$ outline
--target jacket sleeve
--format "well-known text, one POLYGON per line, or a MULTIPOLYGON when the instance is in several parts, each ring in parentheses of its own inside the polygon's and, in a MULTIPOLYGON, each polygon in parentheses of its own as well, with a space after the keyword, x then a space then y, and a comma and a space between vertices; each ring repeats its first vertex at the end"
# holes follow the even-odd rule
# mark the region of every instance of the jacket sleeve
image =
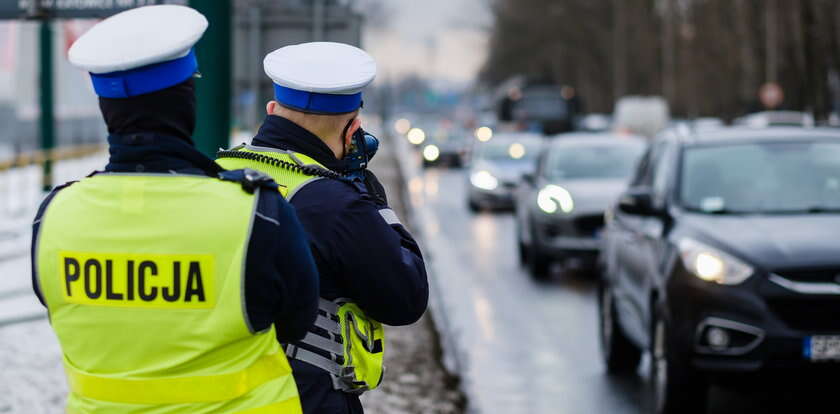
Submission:
POLYGON ((253 331, 265 330, 274 322, 278 341, 285 343, 301 339, 314 321, 317 311, 319 287, 318 273, 310 251, 308 239, 292 207, 277 193, 263 192, 258 202, 246 262, 246 282, 245 295, 247 312, 253 331))
POLYGON ((373 318, 387 325, 406 325, 416 322, 426 310, 428 299, 428 284, 425 266, 419 246, 399 221, 395 213, 386 206, 378 205, 367 199, 362 198, 352 201, 342 212, 339 219, 335 221, 332 250, 336 256, 337 273, 344 276, 343 284, 360 306, 373 318))

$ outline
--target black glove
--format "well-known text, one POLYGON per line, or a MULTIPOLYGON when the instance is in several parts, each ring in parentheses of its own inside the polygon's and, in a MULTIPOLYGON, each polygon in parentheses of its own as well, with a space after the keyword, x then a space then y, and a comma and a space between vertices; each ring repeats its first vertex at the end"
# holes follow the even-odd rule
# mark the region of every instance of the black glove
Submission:
POLYGON ((385 206, 388 204, 387 197, 386 193, 384 188, 375 175, 369 170, 364 170, 364 184, 369 194, 377 205, 385 206))

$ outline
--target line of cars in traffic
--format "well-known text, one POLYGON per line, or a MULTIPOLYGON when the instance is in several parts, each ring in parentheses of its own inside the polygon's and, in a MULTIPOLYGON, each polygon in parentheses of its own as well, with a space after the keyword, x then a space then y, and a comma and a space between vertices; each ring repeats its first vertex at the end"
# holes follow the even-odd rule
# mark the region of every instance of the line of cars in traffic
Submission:
POLYGON ((766 385, 766 380, 821 384, 840 374, 840 130, 830 128, 745 126, 669 129, 650 140, 608 133, 571 133, 548 138, 527 134, 499 134, 492 140, 475 145, 469 165, 467 204, 472 211, 490 208, 514 209, 519 258, 536 279, 547 277, 550 263, 560 261, 566 266, 598 270, 599 333, 603 358, 609 375, 636 375, 643 353, 650 353, 654 413, 704 413, 711 384, 737 387, 766 385))

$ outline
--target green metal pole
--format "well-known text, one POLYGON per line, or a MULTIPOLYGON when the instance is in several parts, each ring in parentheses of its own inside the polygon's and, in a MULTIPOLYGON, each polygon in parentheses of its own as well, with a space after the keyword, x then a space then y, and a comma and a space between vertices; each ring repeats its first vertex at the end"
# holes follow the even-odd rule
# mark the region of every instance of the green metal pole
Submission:
POLYGON ((54 96, 53 69, 53 39, 50 19, 45 19, 40 22, 40 98, 40 146, 45 157, 43 165, 43 177, 42 186, 44 191, 50 191, 52 187, 52 161, 51 156, 55 143, 54 96))
POLYGON ((197 126, 194 138, 197 148, 208 156, 213 156, 219 148, 225 148, 229 146, 231 127, 231 46, 232 4, 231 0, 191 0, 190 5, 206 16, 209 21, 209 28, 196 48, 202 78, 196 80, 197 108, 197 126))

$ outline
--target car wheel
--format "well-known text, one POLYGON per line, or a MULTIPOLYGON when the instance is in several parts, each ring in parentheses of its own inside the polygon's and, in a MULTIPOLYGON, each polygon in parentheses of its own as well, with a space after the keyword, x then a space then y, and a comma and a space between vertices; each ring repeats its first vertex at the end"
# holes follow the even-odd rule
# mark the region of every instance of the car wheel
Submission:
POLYGON ((686 358, 681 358, 673 344, 673 339, 669 331, 668 322, 662 317, 662 313, 658 311, 653 324, 651 342, 651 378, 653 386, 653 400, 656 414, 701 414, 706 412, 709 385, 706 379, 692 368, 686 358))
POLYGON ((468 203, 468 207, 471 212, 476 213, 480 211, 481 210, 481 206, 474 200, 469 198, 468 203))
POLYGON ((519 264, 523 266, 527 263, 528 248, 523 240, 522 233, 522 227, 519 222, 518 218, 515 218, 516 225, 516 233, 517 245, 519 264))
POLYGON ((627 338, 617 319, 617 314, 613 297, 609 287, 603 282, 599 296, 599 319, 601 351, 608 374, 625 374, 635 372, 641 359, 641 350, 627 338))
POLYGON ((517 244, 518 246, 518 252, 519 264, 523 266, 527 264, 527 260, 528 250, 526 245, 520 240, 519 240, 517 244))
POLYGON ((532 244, 526 251, 526 262, 531 275, 534 279, 541 280, 547 279, 550 265, 551 263, 550 257, 541 252, 538 245, 532 244))

